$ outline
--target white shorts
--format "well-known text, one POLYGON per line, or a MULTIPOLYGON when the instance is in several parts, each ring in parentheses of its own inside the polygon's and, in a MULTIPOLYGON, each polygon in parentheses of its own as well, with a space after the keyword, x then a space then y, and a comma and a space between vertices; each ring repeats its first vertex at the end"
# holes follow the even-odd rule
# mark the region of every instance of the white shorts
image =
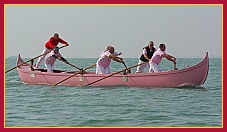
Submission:
MULTIPOLYGON (((147 61, 147 63, 137 66, 137 69, 136 73, 143 73, 144 69, 145 68, 146 68, 145 72, 148 72, 150 67, 150 65, 147 61)), ((145 63, 143 61, 139 60, 138 64, 145 63)))
MULTIPOLYGON (((42 61, 45 57, 47 55, 42 55, 44 56, 40 56, 36 64, 37 69, 40 65, 42 61)), ((50 50, 52 49, 47 49, 44 45, 44 50, 43 48, 42 54, 44 54, 52 51, 50 50)))
POLYGON ((47 72, 52 72, 53 74, 53 66, 49 64, 46 64, 45 62, 46 69, 47 67, 47 72))
POLYGON ((96 65, 96 74, 110 74, 110 67, 109 66, 104 68, 104 67, 97 64, 96 65))
POLYGON ((149 72, 161 72, 161 71, 158 65, 154 63, 150 63, 150 67, 149 72))

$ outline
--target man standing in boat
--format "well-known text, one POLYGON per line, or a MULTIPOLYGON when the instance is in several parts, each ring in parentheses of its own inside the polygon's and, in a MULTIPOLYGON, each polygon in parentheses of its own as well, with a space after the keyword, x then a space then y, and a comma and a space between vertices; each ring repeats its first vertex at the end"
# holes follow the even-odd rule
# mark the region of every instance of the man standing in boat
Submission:
POLYGON ((45 65, 47 69, 47 72, 53 72, 54 64, 57 58, 62 61, 63 61, 68 64, 70 63, 64 58, 62 56, 59 51, 59 47, 55 47, 47 56, 47 59, 45 61, 45 65))
MULTIPOLYGON (((42 53, 43 54, 47 53, 54 49, 54 47, 56 47, 57 46, 59 42, 68 46, 69 44, 65 41, 63 39, 59 38, 59 34, 55 33, 53 37, 50 38, 48 42, 46 42, 44 49, 42 53)), ((45 57, 45 55, 44 55, 40 57, 39 58, 37 62, 34 67, 34 68, 38 68, 42 61, 45 57)))
POLYGON ((161 72, 160 68, 158 67, 160 66, 158 66, 162 59, 164 57, 170 61, 171 61, 175 64, 173 65, 176 65, 176 58, 170 55, 165 53, 166 46, 164 45, 166 44, 161 44, 160 43, 159 48, 153 55, 149 62, 150 66, 149 72, 161 72))
POLYGON ((149 61, 153 55, 154 53, 157 49, 154 48, 154 44, 153 41, 149 41, 148 46, 147 46, 143 48, 143 52, 138 63, 139 64, 144 63, 146 64, 139 65, 137 68, 136 74, 137 73, 141 73, 145 70, 143 69, 146 68, 146 72, 148 72, 150 67, 149 63, 148 63, 149 61), (147 63, 145 63, 146 61, 147 63))
POLYGON ((113 53, 115 53, 114 50, 115 50, 114 47, 110 46, 107 48, 109 49, 101 53, 100 57, 97 62, 96 65, 96 74, 109 74, 110 72, 110 67, 109 67, 111 60, 112 59, 117 62, 124 63, 123 59, 119 57, 116 57, 119 55, 115 54, 113 53))

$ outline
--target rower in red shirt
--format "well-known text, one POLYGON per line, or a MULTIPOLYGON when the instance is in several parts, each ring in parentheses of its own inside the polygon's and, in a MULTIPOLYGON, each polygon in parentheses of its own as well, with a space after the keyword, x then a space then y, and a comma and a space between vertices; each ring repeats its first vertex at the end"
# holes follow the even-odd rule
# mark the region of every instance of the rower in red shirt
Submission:
MULTIPOLYGON (((68 46, 69 44, 65 41, 63 39, 59 38, 59 36, 56 32, 53 37, 50 38, 48 42, 46 42, 44 49, 42 53, 43 54, 44 54, 51 51, 57 46, 59 42, 68 46)), ((38 68, 42 61, 45 57, 47 55, 44 55, 40 57, 39 58, 35 66, 33 67, 38 68)))

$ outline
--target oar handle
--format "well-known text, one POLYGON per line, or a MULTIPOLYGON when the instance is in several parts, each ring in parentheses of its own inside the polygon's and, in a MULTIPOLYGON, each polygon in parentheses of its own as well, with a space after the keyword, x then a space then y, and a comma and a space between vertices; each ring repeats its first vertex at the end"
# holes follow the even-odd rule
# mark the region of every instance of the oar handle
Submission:
POLYGON ((84 68, 80 68, 70 63, 65 63, 68 64, 73 67, 81 71, 79 72, 82 74, 83 74, 86 72, 82 69, 84 68))
POLYGON ((68 62, 68 63, 65 61, 59 58, 58 57, 59 60, 75 68, 81 71, 82 69, 83 71, 83 69, 76 66, 68 62))
POLYGON ((69 65, 79 70, 83 70, 82 69, 70 63, 68 63, 69 65))
POLYGON ((104 77, 93 82, 86 85, 87 86, 88 86, 95 83, 105 79, 112 76, 122 72, 126 70, 128 70, 132 68, 136 67, 140 65, 142 65, 148 62, 143 62, 145 63, 141 63, 134 66, 132 66, 123 70, 119 71, 104 77))
POLYGON ((123 64, 127 70, 127 67, 124 61, 123 64))
MULTIPOLYGON (((125 62, 123 62, 125 68, 128 69, 127 71, 127 73, 124 73, 124 74, 131 73, 131 69, 129 69, 127 67, 126 65, 125 62)), ((126 71, 126 70, 125 70, 126 71)))
MULTIPOLYGON (((77 72, 76 72, 72 75, 68 77, 57 83, 52 85, 52 86, 56 86, 61 83, 76 75, 79 73, 81 73, 81 71, 77 72)), ((91 68, 95 66, 97 64, 94 64, 88 67, 83 70, 84 71, 91 68)))
MULTIPOLYGON (((30 61, 38 58, 51 52, 52 51, 48 51, 50 52, 44 53, 31 59, 27 61, 25 61, 25 62, 18 65, 10 69, 5 72, 6 73, 18 67, 19 67, 24 64, 30 61)), ((69 45, 63 45, 65 46, 61 46, 59 49, 63 48, 69 45)))
POLYGON ((59 47, 59 49, 63 48, 68 46, 69 45, 66 45, 59 47))

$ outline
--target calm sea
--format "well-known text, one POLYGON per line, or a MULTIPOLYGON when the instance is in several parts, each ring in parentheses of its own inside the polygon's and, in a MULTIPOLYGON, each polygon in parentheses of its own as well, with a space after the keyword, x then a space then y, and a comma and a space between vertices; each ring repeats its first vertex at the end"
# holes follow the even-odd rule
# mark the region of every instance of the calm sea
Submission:
MULTIPOLYGON (((50 126, 53 127, 57 126, 68 127, 137 127, 170 127, 174 126, 187 127, 222 127, 222 58, 210 58, 209 63, 209 73, 206 82, 200 87, 163 88, 150 88, 128 87, 119 86, 113 87, 69 87, 61 86, 53 87, 45 85, 28 85, 21 82, 16 69, 6 74, 5 79, 6 84, 5 87, 5 127, 16 127, 20 126, 27 127, 35 126, 44 127, 50 126)), ((98 59, 82 58, 68 58, 68 61, 79 67, 85 68, 95 63, 98 59)), ((179 69, 184 68, 187 64, 192 65, 197 63, 203 58, 178 58, 177 61, 178 62, 177 66, 179 69)), ((173 69, 173 64, 166 60, 164 58, 160 65, 162 70, 168 70, 173 69)), ((55 69, 70 70, 75 70, 74 68, 58 61, 55 65, 55 69)), ((115 72, 123 69, 124 65, 111 61, 111 71, 115 72)), ((7 70, 15 66, 16 58, 6 58, 6 68, 7 70)), ((125 59, 127 66, 132 66, 138 64, 138 59, 125 59)), ((95 68, 87 70, 90 71, 95 71, 95 68)), ((135 72, 136 68, 131 71, 135 72)), ((24 58, 24 60, 28 60, 28 58, 24 58)))

